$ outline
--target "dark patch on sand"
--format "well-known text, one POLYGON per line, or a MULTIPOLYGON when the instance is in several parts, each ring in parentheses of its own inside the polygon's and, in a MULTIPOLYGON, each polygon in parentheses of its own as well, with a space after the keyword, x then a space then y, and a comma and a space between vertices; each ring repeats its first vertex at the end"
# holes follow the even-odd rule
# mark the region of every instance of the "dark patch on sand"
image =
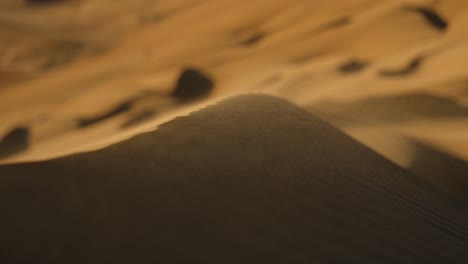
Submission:
POLYGON ((188 68, 183 70, 177 81, 176 86, 171 96, 184 101, 198 99, 208 96, 212 91, 215 84, 213 80, 206 74, 197 69, 193 68, 188 68))
POLYGON ((121 125, 121 128, 124 129, 132 127, 143 123, 153 118, 157 115, 156 111, 149 110, 147 111, 142 112, 128 120, 121 125))
POLYGON ((379 71, 379 75, 385 77, 396 77, 409 75, 415 72, 420 68, 425 57, 421 56, 421 57, 414 58, 407 66, 401 69, 393 70, 384 69, 379 71))
POLYGON ((129 111, 131 108, 134 102, 134 100, 128 100, 116 106, 116 107, 109 111, 101 115, 99 115, 95 117, 84 118, 80 118, 78 122, 78 127, 81 128, 85 128, 96 124, 116 116, 129 111))
POLYGON ((250 46, 254 45, 258 43, 265 37, 265 33, 260 32, 253 34, 253 35, 246 39, 241 42, 241 45, 250 46))
POLYGON ((0 160, 27 150, 29 146, 29 139, 30 133, 28 128, 24 127, 17 127, 9 132, 1 139, 0 144, 0 160))
POLYGON ((338 71, 341 73, 347 74, 352 73, 356 73, 362 71, 368 64, 368 63, 363 61, 357 60, 352 60, 338 67, 338 71))
POLYGON ((448 22, 433 10, 427 8, 421 7, 415 7, 410 9, 419 13, 424 17, 426 21, 432 25, 434 27, 441 31, 445 31, 448 26, 448 22))

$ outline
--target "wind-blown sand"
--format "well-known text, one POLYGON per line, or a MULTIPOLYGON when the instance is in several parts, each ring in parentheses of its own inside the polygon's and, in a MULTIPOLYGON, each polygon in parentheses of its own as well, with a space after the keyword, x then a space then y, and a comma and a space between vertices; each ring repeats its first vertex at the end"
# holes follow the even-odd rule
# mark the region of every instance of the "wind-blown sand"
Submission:
POLYGON ((463 203, 419 179, 307 112, 285 101, 267 96, 251 95, 237 97, 161 125, 159 129, 97 151, 69 156, 42 162, 0 166, 0 234, 0 262, 8 263, 211 263, 465 263, 468 258, 468 216, 463 203))

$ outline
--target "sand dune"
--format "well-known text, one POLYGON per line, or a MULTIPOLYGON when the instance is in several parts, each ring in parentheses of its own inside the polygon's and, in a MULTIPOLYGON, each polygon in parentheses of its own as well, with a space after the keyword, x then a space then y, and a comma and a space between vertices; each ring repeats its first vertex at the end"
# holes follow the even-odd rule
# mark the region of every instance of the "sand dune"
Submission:
POLYGON ((266 96, 255 95, 233 98, 164 124, 159 129, 94 152, 83 153, 42 162, 0 166, 0 208, 2 212, 0 232, 0 262, 5 263, 33 262, 56 263, 185 263, 189 262, 212 263, 400 263, 404 262, 445 263, 464 263, 468 257, 468 217, 464 203, 424 182, 309 113, 282 100, 266 96))

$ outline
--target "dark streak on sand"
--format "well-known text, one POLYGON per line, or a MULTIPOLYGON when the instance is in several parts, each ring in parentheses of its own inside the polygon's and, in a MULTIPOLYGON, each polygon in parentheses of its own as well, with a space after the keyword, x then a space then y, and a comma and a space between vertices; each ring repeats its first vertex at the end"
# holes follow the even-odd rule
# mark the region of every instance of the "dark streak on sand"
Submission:
POLYGON ((173 97, 183 101, 198 99, 208 96, 212 91, 214 87, 215 83, 209 76, 197 69, 193 68, 185 68, 177 81, 176 86, 172 94, 173 97))
POLYGON ((28 149, 29 145, 29 139, 30 133, 28 128, 24 127, 17 127, 12 130, 6 134, 0 142, 0 160, 24 151, 28 149))
POLYGON ((414 58, 406 67, 402 68, 404 69, 392 70, 384 69, 379 71, 379 75, 385 77, 393 77, 409 75, 417 71, 421 66, 425 58, 424 56, 414 58))
POLYGON ((98 116, 89 118, 80 118, 78 122, 78 127, 81 128, 85 128, 106 120, 121 114, 129 111, 131 108, 134 102, 134 100, 129 100, 120 104, 111 110, 110 111, 98 116))
POLYGON ((254 34, 248 38, 242 41, 241 44, 247 46, 251 46, 256 44, 260 42, 265 36, 265 34, 261 32, 259 32, 254 34))
POLYGON ((362 71, 368 64, 368 63, 363 61, 357 60, 352 60, 338 67, 338 71, 345 74, 354 73, 356 73, 362 71))
POLYGON ((448 22, 439 15, 434 11, 430 9, 422 7, 417 7, 415 8, 411 8, 411 10, 418 12, 422 15, 423 15, 427 22, 428 22, 434 27, 441 31, 445 31, 448 26, 448 22))

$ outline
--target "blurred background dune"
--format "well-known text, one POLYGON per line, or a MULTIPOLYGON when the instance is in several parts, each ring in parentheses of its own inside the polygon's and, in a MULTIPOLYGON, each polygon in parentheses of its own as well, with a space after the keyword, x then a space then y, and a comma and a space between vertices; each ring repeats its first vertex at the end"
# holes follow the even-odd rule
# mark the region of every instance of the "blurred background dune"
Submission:
POLYGON ((420 176, 463 195, 468 194, 468 2, 463 0, 154 0, 1 0, 0 5, 0 135, 0 159, 7 163, 46 159, 70 153, 98 148, 151 129, 176 116, 183 115, 229 96, 245 93, 267 93, 285 98, 321 117, 388 158, 420 176))

